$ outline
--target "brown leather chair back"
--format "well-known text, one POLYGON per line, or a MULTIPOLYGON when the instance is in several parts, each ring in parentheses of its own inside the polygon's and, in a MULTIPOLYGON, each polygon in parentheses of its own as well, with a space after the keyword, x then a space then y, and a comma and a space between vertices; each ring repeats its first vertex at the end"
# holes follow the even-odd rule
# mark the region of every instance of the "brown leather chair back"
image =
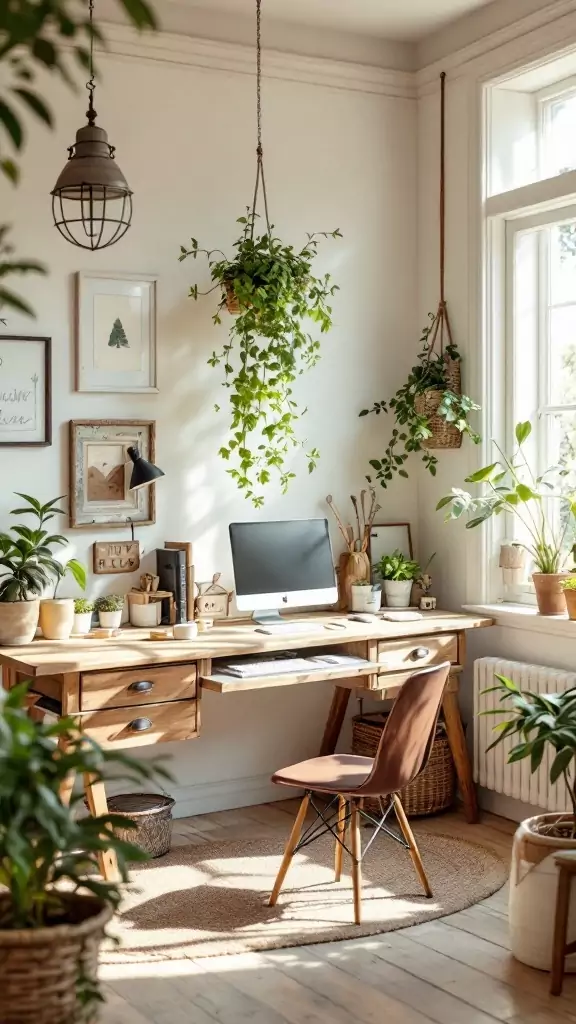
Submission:
POLYGON ((383 796, 400 792, 423 770, 430 756, 445 687, 448 679, 450 664, 446 663, 415 672, 405 683, 397 697, 382 734, 370 776, 356 792, 360 795, 383 796))

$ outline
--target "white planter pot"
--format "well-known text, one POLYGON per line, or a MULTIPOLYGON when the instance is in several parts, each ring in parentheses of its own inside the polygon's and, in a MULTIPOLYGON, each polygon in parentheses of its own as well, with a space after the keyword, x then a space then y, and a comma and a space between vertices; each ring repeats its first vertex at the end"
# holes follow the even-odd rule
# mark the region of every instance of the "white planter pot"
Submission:
POLYGON ((92 612, 85 612, 83 613, 74 613, 74 618, 72 631, 72 635, 84 635, 90 632, 92 617, 92 612))
POLYGON ((68 599, 43 599, 40 603, 40 609, 39 622, 44 638, 50 640, 64 640, 69 638, 72 631, 74 619, 74 599, 68 599))
MULTIPOLYGON (((562 850, 576 850, 576 840, 550 837, 535 831, 539 823, 558 820, 559 814, 545 814, 526 820, 520 824, 514 839, 510 885, 509 919, 511 951, 515 958, 526 965, 543 970, 550 970, 551 966, 558 874, 554 859, 555 855, 562 850)), ((568 931, 568 942, 576 941, 576 902, 573 898, 571 902, 568 931)), ((576 954, 566 958, 566 971, 576 972, 576 954)))
POLYGON ((138 604, 131 601, 129 610, 130 622, 133 626, 143 628, 153 628, 159 625, 161 618, 161 602, 157 601, 144 604, 138 604))
POLYGON ((119 628, 122 620, 122 609, 114 611, 99 611, 99 623, 102 628, 119 628))
POLYGON ((406 608, 410 606, 410 602, 413 580, 405 581, 400 581, 384 580, 383 585, 386 604, 389 607, 406 608))
POLYGON ((34 638, 38 623, 40 602, 38 598, 29 601, 7 602, 0 602, 0 646, 17 646, 30 643, 34 638))
POLYGON ((362 612, 372 610, 372 604, 369 610, 366 604, 372 600, 372 591, 370 586, 360 586, 352 584, 351 589, 351 610, 354 612, 362 612))

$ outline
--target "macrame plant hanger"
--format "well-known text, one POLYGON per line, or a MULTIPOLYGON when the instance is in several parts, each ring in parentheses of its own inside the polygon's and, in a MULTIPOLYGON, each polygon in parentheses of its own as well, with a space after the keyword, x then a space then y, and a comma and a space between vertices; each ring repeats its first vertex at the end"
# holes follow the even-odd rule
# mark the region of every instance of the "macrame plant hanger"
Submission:
MULTIPOLYGON (((444 360, 446 389, 456 394, 461 394, 461 374, 460 359, 452 358, 451 348, 453 341, 445 294, 445 221, 446 199, 445 148, 445 87, 446 73, 442 72, 440 76, 441 89, 440 104, 440 149, 439 246, 440 299, 429 337, 429 345, 426 358, 429 362, 432 357, 438 355, 444 360)), ((436 414, 442 399, 443 392, 434 388, 430 388, 415 397, 415 409, 420 414, 426 416, 432 436, 422 442, 422 447, 428 449, 460 448, 462 441, 462 434, 452 423, 448 423, 443 417, 436 414)))
POLYGON ((270 236, 270 226, 264 169, 262 139, 262 106, 261 102, 262 86, 262 56, 261 33, 261 0, 256 0, 256 42, 257 64, 257 137, 257 165, 256 178, 251 215, 250 238, 254 237, 256 213, 259 194, 261 189, 264 208, 267 232, 270 236))

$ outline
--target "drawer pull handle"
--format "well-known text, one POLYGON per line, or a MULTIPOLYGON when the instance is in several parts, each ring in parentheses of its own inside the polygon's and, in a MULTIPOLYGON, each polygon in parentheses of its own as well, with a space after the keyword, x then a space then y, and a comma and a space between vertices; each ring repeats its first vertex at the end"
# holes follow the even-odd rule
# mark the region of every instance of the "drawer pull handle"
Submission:
POLYGON ((411 656, 413 660, 421 660, 427 657, 430 653, 429 648, 423 647, 418 647, 413 650, 411 656))
POLYGON ((133 720, 129 723, 128 728, 136 732, 141 732, 149 730, 153 725, 152 721, 148 718, 144 717, 140 717, 133 720))
POLYGON ((153 689, 154 683, 150 681, 140 680, 133 683, 129 685, 128 690, 138 693, 144 693, 149 692, 153 689))

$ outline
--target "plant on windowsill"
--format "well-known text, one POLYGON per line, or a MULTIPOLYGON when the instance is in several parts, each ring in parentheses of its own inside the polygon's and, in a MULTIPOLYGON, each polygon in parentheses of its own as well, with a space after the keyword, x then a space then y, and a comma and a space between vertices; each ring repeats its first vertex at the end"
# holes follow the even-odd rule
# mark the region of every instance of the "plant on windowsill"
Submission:
POLYGON ((83 794, 73 794, 69 804, 61 795, 67 790, 70 777, 88 776, 97 783, 111 777, 140 787, 143 782, 171 780, 167 772, 156 762, 135 760, 117 751, 101 749, 94 741, 81 736, 74 720, 66 717, 48 725, 33 719, 27 714, 27 684, 0 693, 0 960, 2 964, 2 984, 0 988, 0 1020, 30 1024, 48 1020, 52 1024, 94 1021, 98 1001, 102 1001, 97 978, 98 949, 106 926, 121 899, 121 886, 100 880, 98 857, 110 849, 116 854, 122 883, 128 880, 128 862, 149 859, 139 847, 121 840, 113 828, 136 827, 122 815, 80 816, 76 813, 83 794))
POLYGON ((421 573, 419 563, 405 558, 399 550, 395 550, 391 555, 384 555, 373 567, 374 572, 378 578, 382 580, 386 605, 390 607, 405 608, 410 606, 410 600, 413 583, 417 580, 421 573))
POLYGON ((71 574, 82 589, 86 587, 86 571, 83 565, 74 558, 63 564, 54 557, 52 548, 68 544, 66 538, 59 534, 52 534, 43 527, 56 516, 66 514, 57 505, 63 495, 43 505, 33 497, 16 491, 26 504, 11 511, 10 515, 33 515, 38 522, 34 528, 23 525, 12 526, 7 533, 0 533, 0 643, 9 646, 29 643, 33 639, 39 620, 45 636, 50 639, 61 639, 70 635, 73 617, 73 605, 71 600, 64 602, 56 598, 56 588, 66 574, 71 574), (39 600, 45 589, 55 582, 54 598, 39 600))
MULTIPOLYGON (((290 449, 304 447, 305 442, 298 440, 295 433, 296 423, 306 410, 300 410, 293 396, 293 385, 297 376, 314 366, 320 357, 320 341, 306 330, 306 322, 317 324, 322 335, 332 328, 331 298, 337 289, 329 274, 319 278, 313 276, 313 266, 320 238, 341 238, 340 230, 311 234, 300 252, 273 236, 273 224, 261 235, 254 235, 256 213, 249 211, 237 221, 242 225, 242 233, 234 244, 235 254, 230 260, 219 250, 201 250, 193 237, 190 250, 182 246, 179 260, 206 255, 213 286, 208 292, 200 292, 195 283, 189 293, 194 300, 217 289, 220 295, 213 322, 220 326, 222 309, 226 308, 235 315, 227 342, 218 354, 215 350, 208 362, 213 368, 223 364, 225 387, 229 390, 230 424, 229 440, 218 451, 222 459, 237 463, 226 471, 257 509, 265 503, 261 490, 277 473, 284 494, 295 474, 285 465, 290 449)), ((314 470, 320 454, 315 447, 306 452, 309 473, 314 470)))
POLYGON ((523 821, 516 832, 513 848, 509 914, 512 953, 521 962, 543 970, 550 970, 557 886, 557 869, 553 857, 562 850, 576 851, 576 687, 561 693, 540 694, 520 690, 513 681, 502 675, 496 674, 497 685, 484 692, 499 691, 502 708, 482 713, 508 716, 495 726, 496 738, 488 749, 513 739, 514 743, 507 757, 508 763, 514 764, 528 760, 531 774, 544 769, 546 754, 551 754, 548 774, 551 787, 564 782, 566 796, 559 794, 562 806, 570 806, 570 812, 540 814, 523 821))
MULTIPOLYGON (((404 478, 409 477, 405 465, 410 454, 419 452, 426 468, 434 477, 438 460, 430 449, 460 447, 462 435, 467 434, 474 443, 479 443, 480 437, 469 421, 470 414, 480 408, 470 397, 460 394, 460 355, 455 344, 450 343, 439 353, 434 352, 434 341, 437 333, 439 313, 429 313, 429 322, 423 330, 420 342, 422 347, 417 364, 413 366, 406 382, 389 401, 375 402, 371 409, 361 410, 360 416, 392 412, 394 416, 394 426, 384 454, 381 458, 369 460, 376 478, 385 489, 397 474, 404 478)), ((372 477, 368 475, 367 480, 372 483, 372 477)))
POLYGON ((493 442, 499 454, 498 460, 465 478, 465 482, 483 485, 486 489, 477 498, 467 491, 457 488, 438 502, 437 509, 447 508, 446 520, 457 520, 466 512, 471 517, 466 524, 467 529, 476 528, 494 515, 508 513, 515 517, 530 540, 522 545, 531 556, 535 567, 532 577, 536 591, 539 612, 543 615, 558 615, 566 613, 566 602, 562 585, 568 574, 561 570, 565 557, 564 542, 570 525, 576 513, 576 495, 558 490, 558 481, 569 477, 569 471, 558 467, 551 467, 539 476, 531 469, 524 446, 532 431, 530 421, 517 423, 515 428, 516 446, 511 456, 506 455, 499 445, 493 442), (557 517, 547 511, 553 501, 560 508, 557 517))
POLYGON ((576 574, 561 581, 561 585, 567 605, 568 616, 570 620, 576 620, 576 574))

